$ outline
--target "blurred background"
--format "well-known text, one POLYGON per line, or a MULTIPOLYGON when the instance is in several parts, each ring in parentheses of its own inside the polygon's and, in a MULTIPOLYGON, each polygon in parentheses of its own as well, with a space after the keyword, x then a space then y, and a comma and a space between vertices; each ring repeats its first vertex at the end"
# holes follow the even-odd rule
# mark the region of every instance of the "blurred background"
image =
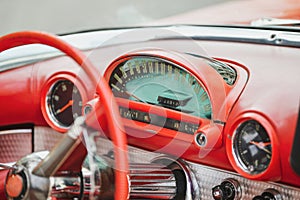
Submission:
POLYGON ((0 31, 0 35, 22 30, 40 30, 59 34, 79 31, 84 30, 113 27, 122 27, 139 25, 167 17, 205 7, 230 1, 231 0, 151 0, 111 0, 107 1, 95 0, 53 0, 49 1, 35 0, 0 0, 0 16, 1 22, 0 31))

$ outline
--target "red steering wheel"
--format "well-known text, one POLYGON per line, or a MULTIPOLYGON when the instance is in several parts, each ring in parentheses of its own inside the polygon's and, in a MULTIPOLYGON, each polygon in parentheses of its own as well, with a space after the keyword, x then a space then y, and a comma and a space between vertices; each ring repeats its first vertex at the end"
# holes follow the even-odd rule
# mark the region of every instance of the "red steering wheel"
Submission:
POLYGON ((94 66, 81 51, 55 36, 47 33, 41 32, 24 31, 10 34, 0 38, 0 52, 7 50, 11 48, 31 44, 41 44, 56 48, 72 58, 78 65, 82 67, 85 72, 96 86, 96 90, 101 100, 100 106, 96 106, 95 113, 100 109, 104 109, 107 125, 110 135, 115 147, 114 151, 115 165, 115 193, 114 195, 115 199, 128 199, 129 190, 128 181, 128 169, 127 146, 127 140, 125 135, 120 128, 120 124, 121 120, 119 115, 114 115, 114 113, 118 113, 118 108, 116 104, 112 93, 106 81, 102 78, 100 74, 94 66))

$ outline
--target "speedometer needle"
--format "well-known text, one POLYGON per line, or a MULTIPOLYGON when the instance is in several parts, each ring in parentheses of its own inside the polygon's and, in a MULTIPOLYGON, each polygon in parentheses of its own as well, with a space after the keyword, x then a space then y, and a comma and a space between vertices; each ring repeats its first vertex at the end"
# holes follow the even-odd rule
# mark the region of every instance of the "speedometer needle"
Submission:
POLYGON ((69 107, 73 105, 73 100, 69 100, 69 102, 61 108, 56 111, 56 114, 58 114, 64 111, 69 107))
POLYGON ((135 95, 127 91, 125 91, 125 93, 134 98, 141 102, 146 103, 148 103, 144 101, 135 95))
POLYGON ((265 142, 260 142, 250 141, 250 144, 252 144, 256 146, 260 149, 264 151, 269 154, 273 154, 267 149, 266 150, 266 146, 271 145, 271 142, 267 142, 263 143, 265 142))

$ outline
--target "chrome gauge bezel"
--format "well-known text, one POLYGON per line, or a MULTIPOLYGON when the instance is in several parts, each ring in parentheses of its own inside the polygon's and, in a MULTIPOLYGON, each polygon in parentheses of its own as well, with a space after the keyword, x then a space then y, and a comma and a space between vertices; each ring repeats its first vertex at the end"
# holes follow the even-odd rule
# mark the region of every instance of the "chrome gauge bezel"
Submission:
MULTIPOLYGON (((250 175, 256 175, 264 173, 270 166, 272 160, 273 154, 272 148, 273 148, 271 139, 270 135, 265 127, 259 122, 253 119, 249 119, 241 122, 240 123, 234 132, 232 136, 232 151, 235 162, 239 168, 245 172, 250 175), (245 159, 244 161, 240 154, 247 154, 244 152, 239 152, 243 149, 238 148, 241 142, 240 134, 246 134, 242 132, 244 131, 245 132, 244 128, 249 124, 247 123, 252 123, 256 126, 258 126, 254 129, 260 138, 268 136, 267 137, 267 139, 263 139, 268 141, 270 146, 270 151, 267 152, 271 152, 270 158, 265 158, 269 160, 265 167, 261 170, 259 170, 252 165, 247 165, 245 159), (261 131, 263 132, 258 132, 261 131)), ((258 144, 255 145, 260 145, 262 146, 252 147, 254 148, 258 148, 255 150, 260 151, 264 151, 264 150, 262 145, 264 141, 259 141, 261 142, 254 141, 258 144)), ((259 162, 262 160, 257 160, 255 161, 259 162)), ((251 141, 247 144, 250 147, 249 143, 253 141, 251 141)), ((253 144, 251 144, 251 146, 256 146, 253 144)), ((256 165, 261 164, 260 162, 256 165)))

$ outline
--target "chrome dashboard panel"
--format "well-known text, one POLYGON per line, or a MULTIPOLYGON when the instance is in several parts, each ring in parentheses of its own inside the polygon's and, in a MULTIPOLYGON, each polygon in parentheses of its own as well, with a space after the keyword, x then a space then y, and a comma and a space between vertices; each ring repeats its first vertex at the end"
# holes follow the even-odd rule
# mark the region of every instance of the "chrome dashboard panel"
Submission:
MULTIPOLYGON (((213 199, 212 194, 212 188, 220 183, 224 180, 229 178, 237 180, 241 186, 241 200, 252 200, 252 198, 263 193, 267 189, 271 188, 277 190, 281 195, 283 200, 293 200, 300 199, 300 189, 277 183, 273 182, 267 182, 250 180, 243 177, 236 173, 216 168, 190 162, 185 162, 195 176, 197 184, 200 189, 200 199, 205 200, 209 199, 213 199)), ((152 152, 129 146, 129 156, 130 162, 135 163, 150 163, 157 158, 168 156, 157 152, 152 152)), ((113 146, 111 142, 105 139, 98 137, 96 143, 99 148, 97 153, 100 155, 105 155, 112 150, 113 146)))
MULTIPOLYGON (((294 187, 272 182, 256 181, 247 179, 236 173, 232 172, 187 161, 182 160, 181 162, 190 170, 190 173, 194 175, 192 180, 193 184, 198 183, 194 187, 199 189, 199 198, 204 200, 208 199, 212 199, 212 188, 220 183, 224 180, 229 178, 238 181, 241 187, 241 199, 246 200, 252 200, 253 197, 259 195, 267 189, 273 188, 280 193, 282 199, 287 200, 291 200, 300 199, 300 189, 294 187)), ((50 128, 41 127, 37 126, 34 130, 35 132, 39 132, 39 136, 35 138, 35 151, 38 151, 50 149, 55 145, 55 143, 64 135, 50 128)), ((176 158, 163 154, 159 152, 153 152, 144 150, 131 146, 128 147, 129 158, 131 163, 143 163, 148 164, 155 160, 160 158, 164 158, 168 157, 173 160, 176 160, 176 158)), ((113 145, 111 141, 101 137, 97 136, 95 138, 95 143, 97 147, 97 155, 109 155, 113 150, 113 145)))
POLYGON ((28 128, 24 128, 20 129, 2 130, 0 130, 0 159, 1 157, 0 163, 7 163, 14 162, 19 159, 28 154, 31 153, 32 149, 32 129, 28 128))
MULTIPOLYGON (((200 190, 200 199, 204 200, 208 199, 212 199, 212 188, 220 183, 224 180, 229 178, 237 180, 241 186, 241 199, 246 200, 252 200, 253 196, 259 195, 267 189, 271 188, 276 190, 280 192, 282 199, 287 200, 293 200, 300 199, 300 189, 290 186, 273 182, 258 181, 247 179, 236 173, 229 171, 203 165, 187 161, 182 161, 191 171, 195 175, 195 179, 194 181, 199 185, 197 186, 200 190)), ((35 127, 35 131, 41 133, 37 135, 43 135, 43 137, 36 137, 36 143, 35 150, 38 151, 51 149, 55 144, 64 134, 57 132, 50 128, 40 127, 35 127)), ((153 152, 144 150, 131 146, 128 147, 129 158, 131 163, 142 163, 149 164, 154 160, 163 157, 168 157, 171 159, 177 159, 164 154, 157 152, 153 152)), ((112 142, 102 137, 96 136, 95 141, 97 149, 97 155, 108 155, 112 153, 113 147, 112 142)))

